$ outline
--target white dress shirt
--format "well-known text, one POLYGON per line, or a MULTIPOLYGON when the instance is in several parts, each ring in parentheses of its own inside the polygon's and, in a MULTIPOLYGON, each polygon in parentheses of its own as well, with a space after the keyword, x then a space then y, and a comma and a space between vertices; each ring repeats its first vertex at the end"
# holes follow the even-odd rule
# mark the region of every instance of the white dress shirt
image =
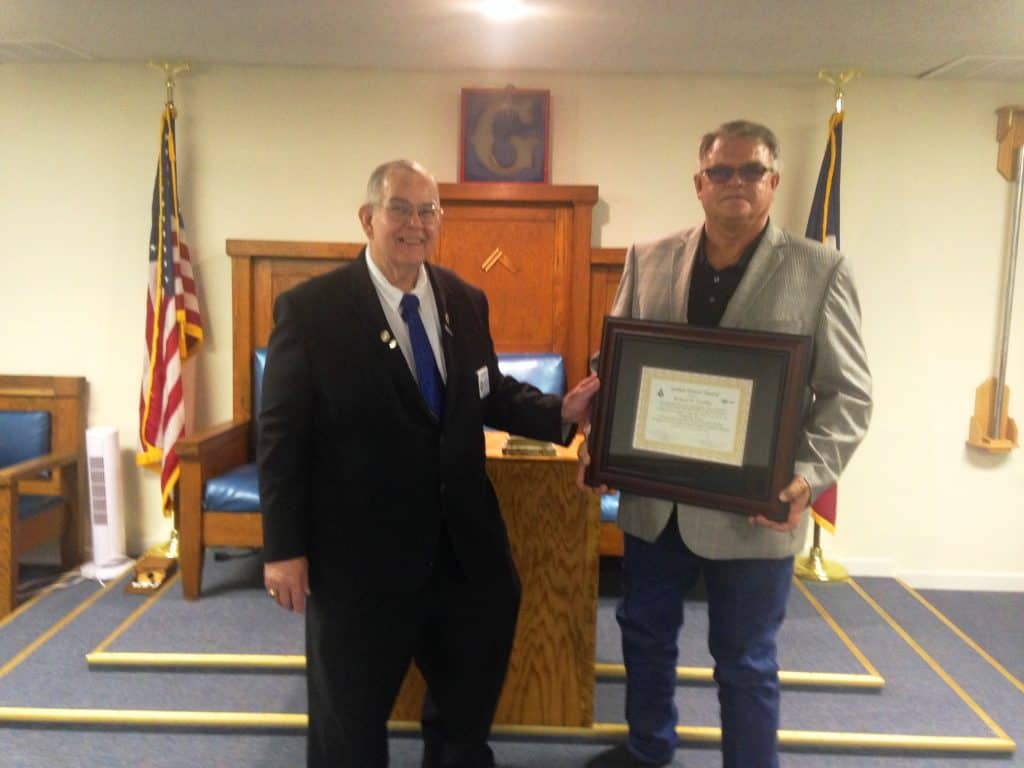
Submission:
MULTIPOLYGON (((418 380, 411 342, 407 325, 401 314, 400 304, 404 292, 389 282, 372 258, 369 243, 366 247, 366 257, 370 276, 387 320, 401 351, 414 378, 418 380)), ((446 370, 440 337, 440 323, 436 300, 425 269, 421 264, 414 288, 411 292, 420 300, 419 311, 442 381, 447 382, 446 370)))

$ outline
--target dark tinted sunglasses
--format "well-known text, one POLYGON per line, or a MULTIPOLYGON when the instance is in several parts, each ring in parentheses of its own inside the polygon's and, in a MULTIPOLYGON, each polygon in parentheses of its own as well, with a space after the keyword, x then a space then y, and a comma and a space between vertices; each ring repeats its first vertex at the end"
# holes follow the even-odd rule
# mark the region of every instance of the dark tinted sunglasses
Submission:
POLYGON ((725 184, 732 180, 733 176, 738 174, 742 182, 751 183, 760 181, 765 174, 774 170, 756 162, 746 164, 737 168, 726 165, 715 165, 707 168, 701 169, 700 173, 706 177, 712 184, 725 184))

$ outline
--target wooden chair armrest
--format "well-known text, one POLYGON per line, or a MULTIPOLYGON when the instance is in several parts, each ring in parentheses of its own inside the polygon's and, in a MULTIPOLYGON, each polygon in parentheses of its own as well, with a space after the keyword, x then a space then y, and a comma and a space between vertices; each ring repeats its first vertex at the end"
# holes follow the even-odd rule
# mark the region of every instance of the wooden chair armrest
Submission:
POLYGON ((201 465, 203 478, 214 477, 232 468, 251 461, 249 450, 250 419, 237 419, 219 424, 203 431, 180 439, 176 444, 176 450, 181 463, 195 463, 201 465))
POLYGON ((23 480, 34 479, 40 479, 39 475, 47 471, 58 470, 64 467, 77 464, 80 456, 75 452, 65 452, 58 454, 49 454, 28 460, 0 469, 0 488, 7 488, 23 480))

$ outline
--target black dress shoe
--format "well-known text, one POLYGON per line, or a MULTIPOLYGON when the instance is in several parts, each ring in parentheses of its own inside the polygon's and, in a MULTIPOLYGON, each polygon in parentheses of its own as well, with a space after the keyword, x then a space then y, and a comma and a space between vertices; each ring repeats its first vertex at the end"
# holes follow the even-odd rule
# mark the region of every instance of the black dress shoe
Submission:
POLYGON ((586 768, 661 768, 671 765, 671 760, 664 762, 650 762, 642 760, 631 753, 626 744, 620 744, 598 754, 585 764, 586 768))

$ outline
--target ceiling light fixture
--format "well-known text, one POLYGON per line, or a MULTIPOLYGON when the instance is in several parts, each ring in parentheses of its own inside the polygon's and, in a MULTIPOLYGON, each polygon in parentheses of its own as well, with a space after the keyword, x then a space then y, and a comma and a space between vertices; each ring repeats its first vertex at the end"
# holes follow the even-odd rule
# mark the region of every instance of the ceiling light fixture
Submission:
POLYGON ((480 9, 483 14, 493 19, 500 21, 511 21, 522 17, 526 15, 528 10, 525 4, 520 0, 481 0, 480 5, 480 9))

